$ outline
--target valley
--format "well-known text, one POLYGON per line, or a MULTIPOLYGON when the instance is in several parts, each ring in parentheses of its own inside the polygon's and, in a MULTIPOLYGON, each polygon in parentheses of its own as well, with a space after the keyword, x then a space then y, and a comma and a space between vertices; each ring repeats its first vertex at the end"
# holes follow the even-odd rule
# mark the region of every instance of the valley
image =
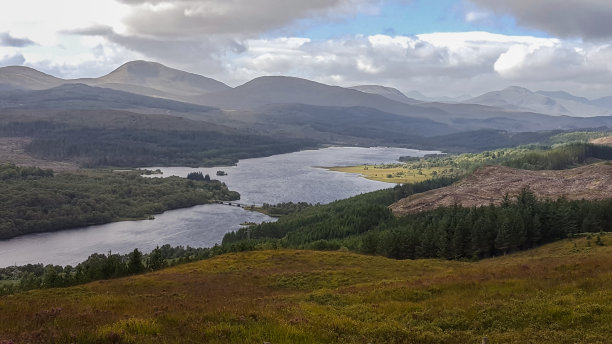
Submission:
POLYGON ((608 145, 612 120, 604 98, 590 100, 561 92, 537 92, 515 87, 460 101, 443 102, 411 99, 397 89, 375 85, 340 87, 295 77, 263 76, 234 87, 206 77, 145 61, 132 61, 99 78, 62 79, 24 67, 0 67, 0 175, 2 179, 0 233, 0 342, 172 342, 180 340, 219 342, 389 342, 454 343, 477 342, 485 336, 496 342, 539 342, 543 336, 561 343, 606 342, 610 242, 611 149, 608 145), (210 202, 239 200, 264 214, 210 202), (137 169, 159 170, 162 174, 141 176, 137 169))

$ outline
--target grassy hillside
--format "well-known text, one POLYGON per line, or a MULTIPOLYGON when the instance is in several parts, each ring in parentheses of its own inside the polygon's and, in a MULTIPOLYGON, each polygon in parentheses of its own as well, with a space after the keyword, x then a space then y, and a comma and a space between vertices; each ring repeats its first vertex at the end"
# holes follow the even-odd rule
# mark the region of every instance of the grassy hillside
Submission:
POLYGON ((528 170, 560 170, 612 159, 612 149, 605 146, 583 142, 590 137, 605 133, 589 132, 573 132, 554 136, 549 140, 557 143, 549 145, 536 144, 500 149, 478 153, 467 153, 458 155, 426 156, 422 158, 410 157, 402 157, 403 162, 377 165, 366 165, 335 167, 329 168, 334 171, 359 174, 368 179, 392 183, 413 183, 433 179, 439 176, 464 176, 470 174, 480 167, 490 165, 501 165, 528 170))
POLYGON ((140 276, 93 283, 73 288, 40 290, 0 298, 0 342, 61 343, 159 343, 167 342, 256 343, 266 341, 273 343, 480 343, 482 336, 487 335, 491 343, 608 343, 610 339, 609 325, 612 321, 612 237, 605 236, 606 246, 599 246, 585 238, 554 243, 535 250, 474 263, 437 260, 400 261, 341 252, 288 251, 262 251, 225 255, 140 276))

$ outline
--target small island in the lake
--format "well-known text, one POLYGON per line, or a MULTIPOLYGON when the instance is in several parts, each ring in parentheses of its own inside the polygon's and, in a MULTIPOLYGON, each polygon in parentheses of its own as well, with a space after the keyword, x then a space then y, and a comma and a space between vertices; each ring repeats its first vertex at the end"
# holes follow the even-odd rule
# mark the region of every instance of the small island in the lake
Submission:
POLYGON ((229 175, 224 171, 220 170, 216 172, 216 175, 219 176, 224 176, 229 175))

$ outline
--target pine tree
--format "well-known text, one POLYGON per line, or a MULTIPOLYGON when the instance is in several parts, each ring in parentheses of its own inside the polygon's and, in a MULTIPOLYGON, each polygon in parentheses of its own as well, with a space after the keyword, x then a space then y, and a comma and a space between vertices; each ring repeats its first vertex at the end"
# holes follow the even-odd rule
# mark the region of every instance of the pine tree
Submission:
POLYGON ((166 266, 166 262, 158 245, 149 255, 147 265, 150 270, 158 270, 166 266))
POLYGON ((503 222, 498 231, 497 237, 495 239, 495 247, 505 255, 508 251, 510 249, 512 240, 511 225, 506 217, 503 222))
POLYGON ((142 261, 142 254, 137 248, 128 255, 128 271, 133 274, 139 273, 144 271, 145 267, 142 261))

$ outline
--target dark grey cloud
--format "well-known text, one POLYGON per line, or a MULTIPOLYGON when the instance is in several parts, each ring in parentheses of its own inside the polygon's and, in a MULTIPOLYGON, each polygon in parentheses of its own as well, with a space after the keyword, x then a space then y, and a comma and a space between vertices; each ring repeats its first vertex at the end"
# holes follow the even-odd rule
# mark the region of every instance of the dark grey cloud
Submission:
POLYGON ((282 28, 299 20, 316 17, 327 17, 347 13, 354 13, 367 8, 377 7, 383 0, 267 0, 181 0, 173 1, 151 0, 119 0, 123 3, 134 6, 134 10, 124 19, 124 23, 133 34, 160 36, 188 36, 218 34, 227 34, 253 37, 265 32, 282 28))
POLYGON ((492 0, 468 0, 477 5, 489 9, 498 14, 509 15, 513 16, 519 25, 540 30, 559 37, 578 37, 586 39, 612 38, 612 1, 608 0, 492 0))
POLYGON ((14 37, 8 32, 3 32, 5 33, 0 33, 0 46, 15 47, 24 47, 32 45, 36 45, 34 44, 36 43, 29 39, 25 38, 18 38, 14 37))
POLYGON ((0 66, 20 66, 24 64, 25 63, 25 59, 23 55, 21 54, 16 54, 14 55, 0 57, 0 66))

